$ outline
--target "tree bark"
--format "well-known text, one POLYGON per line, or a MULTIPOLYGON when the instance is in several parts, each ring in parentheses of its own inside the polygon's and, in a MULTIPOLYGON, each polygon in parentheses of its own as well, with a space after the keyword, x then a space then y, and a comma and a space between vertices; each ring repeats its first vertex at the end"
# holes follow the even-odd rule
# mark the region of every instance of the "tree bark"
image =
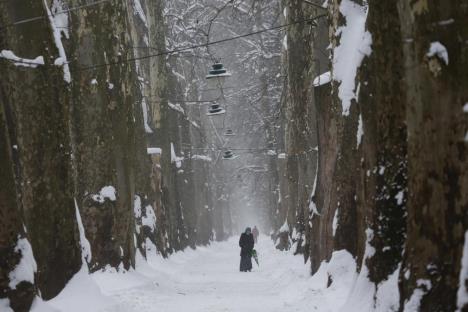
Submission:
MULTIPOLYGON (((402 268, 400 275, 401 311, 412 296, 417 292, 423 294, 420 304, 420 311, 455 311, 464 236, 467 229, 468 194, 466 186, 468 179, 466 134, 467 130, 467 116, 461 112, 468 97, 467 82, 468 52, 465 41, 459 38, 466 38, 468 33, 468 5, 453 2, 439 1, 412 1, 400 0, 399 10, 403 40, 406 98, 406 122, 408 129, 408 207, 408 231, 402 268), (430 53, 434 44, 440 48, 436 54, 430 53)), ((467 310, 466 306, 461 308, 467 310)))
POLYGON ((35 285, 29 281, 23 281, 13 287, 10 286, 10 273, 15 270, 24 255, 22 251, 17 249, 19 239, 28 239, 23 229, 23 222, 21 214, 21 204, 17 195, 15 179, 13 170, 15 167, 12 156, 14 149, 7 125, 7 115, 5 110, 8 100, 6 95, 3 91, 3 86, 0 86, 0 193, 0 300, 9 300, 9 306, 15 311, 29 311, 31 305, 36 293, 35 285))
POLYGON ((406 230, 407 170, 407 141, 405 117, 405 92, 403 84, 403 59, 401 35, 397 4, 392 2, 383 3, 376 1, 370 1, 366 26, 372 37, 372 54, 365 58, 360 68, 360 89, 359 100, 361 133, 357 133, 361 142, 358 147, 361 152, 361 175, 359 189, 359 206, 361 218, 366 218, 367 227, 373 231, 373 239, 369 242, 375 249, 374 255, 367 259, 370 280, 377 285, 398 269, 401 262, 406 230), (378 79, 374 78, 379 73, 378 79))
POLYGON ((135 113, 134 106, 138 102, 135 96, 138 92, 137 79, 133 64, 124 60, 133 56, 133 52, 127 48, 132 45, 128 29, 127 4, 104 3, 84 11, 75 11, 71 13, 72 27, 71 37, 74 80, 73 89, 72 129, 75 149, 77 194, 77 199, 87 237, 91 244, 92 254, 91 270, 95 271, 109 265, 116 268, 120 266, 127 269, 134 265, 135 248, 134 243, 134 216, 133 211, 135 188, 135 171, 134 167, 136 151, 135 134, 135 113), (103 189, 111 187, 115 190, 115 197, 102 194, 103 189))
MULTIPOLYGON (((55 44, 48 18, 32 23, 25 23, 2 30, 2 49, 9 49, 22 58, 34 59, 43 55, 44 65, 39 65, 35 68, 14 65, 12 61, 1 59, 2 74, 1 85, 3 96, 3 106, 12 113, 18 153, 18 166, 17 177, 24 224, 28 232, 38 268, 36 282, 43 299, 49 299, 57 295, 69 280, 80 269, 81 261, 73 195, 73 178, 69 124, 70 91, 69 86, 64 80, 63 68, 53 64, 59 53, 55 44)), ((27 17, 42 15, 47 15, 45 3, 27 1, 19 3, 2 3, 2 24, 8 24, 27 17)))
MULTIPOLYGON (((285 149, 287 157, 285 177, 289 183, 286 192, 283 196, 288 222, 290 226, 292 239, 297 243, 295 253, 304 253, 306 229, 309 213, 308 204, 316 168, 316 154, 314 149, 317 144, 316 121, 313 91, 310 87, 313 79, 313 34, 311 25, 301 23, 291 25, 287 33, 287 70, 288 82, 286 91, 287 97, 285 103, 285 117, 287 121, 285 131, 285 149)), ((309 10, 310 7, 305 5, 303 1, 296 0, 288 3, 285 7, 287 14, 287 23, 294 23, 314 15, 315 11, 309 10)))

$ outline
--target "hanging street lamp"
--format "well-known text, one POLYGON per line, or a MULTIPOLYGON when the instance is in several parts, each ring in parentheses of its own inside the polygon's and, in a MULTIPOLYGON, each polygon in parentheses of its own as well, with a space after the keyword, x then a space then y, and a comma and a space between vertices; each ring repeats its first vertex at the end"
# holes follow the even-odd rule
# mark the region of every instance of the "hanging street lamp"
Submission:
POLYGON ((223 152, 223 160, 232 160, 238 157, 238 155, 236 155, 229 149, 228 149, 223 152))
POLYGON ((207 116, 211 116, 225 114, 226 111, 225 110, 220 104, 216 103, 212 103, 209 107, 208 109, 207 116))
POLYGON ((211 84, 214 88, 223 86, 226 78, 231 76, 231 74, 225 69, 223 64, 219 62, 215 62, 217 63, 213 64, 211 69, 210 69, 206 78, 208 80, 208 84, 211 84))
POLYGON ((227 128, 224 134, 226 136, 235 136, 235 135, 232 129, 228 128, 228 130, 227 128))

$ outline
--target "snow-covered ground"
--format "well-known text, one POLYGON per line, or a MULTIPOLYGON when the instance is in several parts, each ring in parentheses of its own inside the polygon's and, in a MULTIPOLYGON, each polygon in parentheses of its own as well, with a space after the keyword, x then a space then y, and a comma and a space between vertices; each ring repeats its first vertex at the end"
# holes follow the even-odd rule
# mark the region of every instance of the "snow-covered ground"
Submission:
POLYGON ((309 264, 304 264, 302 256, 294 256, 288 252, 277 251, 269 237, 263 236, 256 247, 260 258, 260 267, 254 263, 253 273, 239 273, 239 257, 238 238, 234 237, 225 242, 213 243, 209 246, 177 253, 165 260, 155 256, 145 261, 138 259, 137 269, 126 273, 100 272, 89 275, 84 270, 76 275, 59 296, 48 302, 36 301, 33 312, 65 311, 70 312, 131 312, 160 311, 164 312, 181 311, 194 312, 251 311, 260 312, 319 311, 323 312, 339 311, 345 302, 352 285, 356 277, 354 261, 347 252, 335 252, 333 264, 323 264, 318 273, 311 278, 309 271, 309 264), (335 282, 327 288, 329 274, 335 282))

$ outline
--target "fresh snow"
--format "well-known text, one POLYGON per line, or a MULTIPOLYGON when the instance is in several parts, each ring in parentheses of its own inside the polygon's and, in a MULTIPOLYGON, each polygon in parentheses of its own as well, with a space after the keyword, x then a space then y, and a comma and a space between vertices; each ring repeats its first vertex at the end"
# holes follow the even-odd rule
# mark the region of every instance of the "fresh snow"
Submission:
POLYGON ((327 84, 331 81, 331 75, 330 71, 328 71, 316 77, 313 81, 313 86, 316 87, 321 86, 327 84))
POLYGON ((36 298, 30 312, 94 312, 101 311, 107 307, 114 305, 116 301, 112 298, 104 295, 101 289, 96 282, 93 275, 89 275, 88 270, 84 265, 79 272, 75 274, 71 280, 67 284, 65 288, 54 298, 45 302, 40 298, 36 298))
POLYGON ((333 238, 336 234, 336 232, 338 225, 338 223, 339 209, 338 207, 335 211, 332 223, 332 228, 333 238))
POLYGON ((288 232, 290 231, 289 226, 287 222, 287 221, 286 219, 284 223, 279 230, 280 233, 288 232))
POLYGON ((189 121, 193 127, 198 128, 196 129, 200 129, 200 125, 198 125, 195 121, 189 120, 189 121))
POLYGON ((380 283, 377 288, 376 296, 375 311, 380 312, 380 311, 385 312, 398 311, 399 305, 399 301, 400 297, 398 281, 400 270, 401 265, 399 265, 397 269, 388 277, 388 279, 380 283))
POLYGON ((288 50, 288 44, 287 35, 285 35, 282 42, 283 46, 284 49, 287 50, 288 50))
POLYGON ((212 160, 212 158, 208 156, 204 155, 192 155, 192 157, 191 158, 195 160, 200 160, 208 162, 211 162, 212 160))
POLYGON ((409 300, 406 301, 404 307, 404 312, 419 312, 420 310, 420 304, 423 297, 431 288, 431 282, 428 280, 421 280, 421 279, 417 281, 417 285, 418 287, 414 290, 412 295, 409 300))
POLYGON ((445 20, 442 20, 440 21, 436 24, 443 26, 449 25, 454 23, 456 21, 452 18, 449 19, 445 20))
POLYGON ((65 81, 69 83, 71 82, 71 76, 64 46, 61 38, 63 32, 67 36, 68 32, 64 30, 68 25, 68 17, 63 17, 68 13, 64 13, 65 10, 62 9, 62 2, 59 0, 54 0, 52 5, 52 9, 56 12, 55 14, 51 13, 46 0, 43 0, 44 5, 51 27, 53 34, 55 44, 58 50, 59 54, 60 61, 55 63, 60 64, 63 68, 63 76, 65 81), (61 23, 58 25, 55 23, 57 22, 61 23), (65 25, 65 28, 61 28, 65 25), (60 29, 57 27, 61 27, 60 29))
POLYGON ((386 168, 384 166, 380 166, 379 169, 378 173, 380 174, 378 175, 383 175, 385 171, 386 168))
POLYGON ((98 194, 92 195, 93 200, 100 203, 104 203, 105 199, 107 198, 112 201, 115 201, 116 199, 116 191, 114 187, 112 186, 104 186, 100 191, 100 193, 98 194))
POLYGON ((156 215, 151 205, 147 205, 145 208, 146 215, 143 217, 142 218, 142 225, 150 228, 153 233, 156 228, 156 215))
POLYGON ((460 312, 464 305, 468 304, 468 291, 466 287, 466 280, 468 280, 468 231, 466 231, 465 234, 465 238, 461 263, 459 282, 459 287, 457 295, 457 306, 460 312))
POLYGON ((18 284, 24 281, 34 284, 34 274, 37 270, 37 265, 33 255, 33 251, 31 246, 28 240, 19 236, 18 239, 17 244, 14 250, 16 253, 20 253, 21 257, 20 261, 17 265, 14 270, 9 273, 9 280, 10 278, 9 287, 11 289, 15 289, 18 284))
POLYGON ((148 27, 148 25, 145 13, 144 12, 141 4, 139 0, 134 0, 133 2, 133 6, 135 15, 138 15, 144 24, 147 29, 148 27))
POLYGON ((339 46, 335 47, 333 55, 333 80, 340 82, 338 89, 338 95, 342 103, 342 114, 346 116, 349 115, 349 111, 351 104, 351 100, 356 99, 355 84, 357 71, 364 57, 371 54, 371 50, 372 38, 370 33, 365 30, 365 24, 367 16, 367 6, 361 6, 349 0, 343 0, 340 5, 340 11, 346 21, 346 25, 338 28, 336 36, 341 34, 339 46))
POLYGON ((404 193, 403 191, 399 191, 397 194, 396 196, 395 194, 395 198, 397 201, 397 205, 400 205, 398 206, 402 205, 404 197, 404 193))
POLYGON ((176 167, 176 168, 180 168, 182 165, 182 163, 183 157, 179 157, 176 155, 173 143, 171 141, 171 163, 175 163, 176 167))
POLYGON ((363 125, 362 116, 360 113, 358 121, 358 127, 356 137, 357 135, 357 148, 359 147, 362 141, 362 138, 364 134, 363 125))
POLYGON ((140 196, 136 195, 134 197, 134 215, 136 219, 140 218, 142 214, 141 205, 141 200, 140 196))
POLYGON ((0 311, 5 312, 14 312, 10 307, 9 303, 9 299, 7 298, 3 299, 0 299, 0 311))
POLYGON ((15 66, 19 66, 35 68, 39 65, 44 65, 44 60, 43 56, 39 56, 33 59, 22 58, 15 55, 15 53, 10 50, 1 50, 0 54, 0 58, 3 58, 12 61, 15 66))
POLYGON ((76 199, 74 199, 76 215, 77 222, 80 238, 80 242, 82 253, 81 251, 83 265, 87 265, 85 264, 90 262, 92 258, 91 250, 91 246, 85 235, 85 232, 78 206, 76 199))
POLYGON ((368 269, 366 264, 366 260, 375 254, 375 248, 370 245, 374 235, 372 230, 368 228, 366 231, 366 242, 364 254, 362 261, 361 270, 355 277, 349 296, 346 301, 345 306, 340 312, 368 312, 373 311, 380 312, 373 309, 374 303, 374 298, 376 290, 374 284, 368 279, 368 269))
POLYGON ((180 104, 175 104, 168 102, 168 106, 172 109, 184 115, 185 115, 185 111, 181 106, 180 104))
POLYGON ((147 154, 162 154, 162 149, 160 148, 154 147, 156 148, 147 148, 147 154))
POLYGON ((67 39, 69 38, 69 33, 68 29, 69 27, 68 10, 64 7, 65 5, 63 1, 61 0, 54 0, 51 7, 51 11, 53 15, 53 18, 54 24, 67 39))
POLYGON ((443 60, 446 65, 450 64, 449 63, 448 51, 447 51, 446 47, 439 42, 440 41, 435 41, 430 44, 430 46, 429 50, 426 55, 429 57, 437 56, 439 59, 443 60))
MULTIPOLYGON (((302 256, 293 256, 292 252, 283 252, 276 250, 272 241, 266 236, 260 236, 259 243, 255 247, 259 255, 260 266, 254 265, 251 273, 239 273, 239 256, 238 237, 234 237, 224 242, 213 242, 209 247, 199 247, 195 250, 189 249, 171 255, 169 259, 164 259, 150 249, 147 262, 138 251, 136 257, 136 269, 128 271, 117 271, 111 268, 88 275, 84 269, 78 272, 56 298, 45 302, 36 298, 32 312, 143 312, 161 311, 168 312, 188 311, 193 312, 243 312, 247 311, 268 312, 316 311, 321 312, 362 312, 366 310, 349 310, 345 304, 356 279, 356 263, 351 254, 344 250, 333 252, 330 262, 322 262, 317 273, 310 277, 309 265, 304 264, 302 256)), ((0 307, 6 304, 0 301, 0 307)), ((151 241, 147 240, 147 244, 152 245, 151 241)))
MULTIPOLYGON (((134 212, 135 220, 139 220, 141 218, 142 214, 141 204, 141 200, 140 196, 136 195, 134 197, 134 204, 133 208, 134 212)), ((135 230, 137 234, 140 234, 140 230, 141 226, 136 222, 135 223, 135 230)), ((136 240, 136 236, 134 234, 134 246, 138 245, 137 244, 136 240)))
POLYGON ((316 167, 314 180, 312 190, 310 197, 309 204, 309 212, 311 212, 312 213, 311 218, 315 215, 320 215, 314 201, 314 197, 316 193, 317 182, 318 176, 318 157, 316 167))
POLYGON ((141 102, 143 113, 144 124, 145 132, 148 133, 153 133, 153 131, 149 125, 148 122, 148 109, 146 101, 147 100, 143 97, 141 102))

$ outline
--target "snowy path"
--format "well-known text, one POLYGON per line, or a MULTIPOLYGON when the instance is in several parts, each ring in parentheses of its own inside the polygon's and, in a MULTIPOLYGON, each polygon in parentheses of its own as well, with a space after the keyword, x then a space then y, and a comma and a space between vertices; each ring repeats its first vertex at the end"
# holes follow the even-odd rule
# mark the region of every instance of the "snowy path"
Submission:
MULTIPOLYGON (((239 261, 239 250, 236 237, 224 243, 216 243, 206 248, 199 248, 195 251, 191 250, 172 256, 166 263, 159 261, 160 267, 152 268, 158 270, 154 278, 141 285, 127 289, 108 290, 104 292, 113 297, 117 304, 103 311, 120 311, 124 312, 139 311, 161 311, 220 312, 249 311, 264 312, 306 311, 298 302, 302 299, 300 292, 293 284, 300 280, 305 280, 309 278, 308 267, 304 265, 302 257, 283 253, 276 251, 271 241, 266 237, 262 237, 256 248, 261 256, 260 268, 254 263, 253 273, 242 273, 238 271, 239 261)), ((313 311, 319 307, 308 297, 307 311, 313 311)), ((98 284, 109 285, 105 280, 101 280, 97 277, 98 284)), ((316 311, 324 311, 323 304, 321 309, 316 311)))
POLYGON ((84 270, 76 275, 59 296, 48 302, 39 302, 33 312, 65 311, 70 312, 191 312, 282 312, 302 311, 337 312, 345 302, 355 275, 348 272, 346 263, 354 261, 343 253, 334 266, 326 266, 311 278, 309 274, 309 264, 304 264, 302 256, 294 256, 290 253, 277 251, 269 238, 262 236, 256 248, 260 256, 260 268, 254 263, 253 273, 239 273, 239 255, 238 238, 233 238, 225 242, 215 243, 208 247, 203 247, 174 254, 167 260, 155 255, 147 261, 137 258, 137 269, 126 273, 118 273, 110 271, 94 273, 90 276, 84 270), (327 288, 328 275, 331 271, 339 280, 327 288))
MULTIPOLYGON (((218 312, 225 311, 270 311, 300 311, 292 307, 281 293, 288 287, 288 280, 282 276, 290 270, 285 270, 288 266, 300 271, 294 273, 307 275, 307 269, 301 258, 278 254, 276 257, 272 257, 273 246, 267 238, 262 238, 261 243, 256 247, 260 255, 269 255, 261 257, 261 268, 254 264, 253 273, 242 273, 238 271, 239 261, 239 249, 237 245, 237 239, 232 239, 227 242, 214 244, 206 248, 199 248, 195 251, 190 250, 173 256, 160 267, 157 276, 166 275, 163 280, 155 279, 134 288, 115 290, 107 292, 118 304, 104 311, 168 311, 218 312)), ((98 278, 98 284, 108 284, 104 282, 99 283, 98 278)))

